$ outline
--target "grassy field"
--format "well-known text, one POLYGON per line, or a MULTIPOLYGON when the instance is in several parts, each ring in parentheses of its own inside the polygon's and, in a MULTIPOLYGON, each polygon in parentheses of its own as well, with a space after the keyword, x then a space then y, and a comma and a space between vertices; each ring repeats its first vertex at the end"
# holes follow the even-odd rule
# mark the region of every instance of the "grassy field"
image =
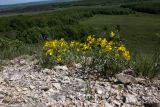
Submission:
POLYGON ((102 34, 106 33, 105 32, 104 28, 110 28, 107 30, 109 30, 115 26, 120 26, 121 33, 125 36, 126 40, 127 48, 128 46, 131 51, 137 51, 147 53, 153 53, 156 48, 160 47, 160 15, 155 15, 138 13, 137 14, 127 15, 97 15, 91 18, 85 20, 81 20, 80 24, 86 26, 91 26, 98 32, 102 34))

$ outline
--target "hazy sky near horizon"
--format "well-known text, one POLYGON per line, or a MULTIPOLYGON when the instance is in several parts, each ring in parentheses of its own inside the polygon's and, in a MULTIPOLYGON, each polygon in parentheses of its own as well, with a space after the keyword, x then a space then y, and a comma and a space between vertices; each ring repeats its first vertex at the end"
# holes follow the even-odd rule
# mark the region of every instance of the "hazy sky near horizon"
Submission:
POLYGON ((25 3, 32 2, 45 1, 49 1, 47 0, 0 0, 0 5, 8 5, 12 4, 25 3))

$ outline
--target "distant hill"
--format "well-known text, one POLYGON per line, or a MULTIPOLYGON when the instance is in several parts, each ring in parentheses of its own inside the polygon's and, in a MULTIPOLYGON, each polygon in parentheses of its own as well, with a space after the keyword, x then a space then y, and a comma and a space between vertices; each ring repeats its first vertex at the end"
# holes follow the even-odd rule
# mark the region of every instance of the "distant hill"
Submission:
POLYGON ((95 5, 104 6, 110 6, 117 5, 117 6, 133 3, 140 3, 154 1, 152 2, 156 1, 160 1, 158 0, 59 0, 55 1, 49 0, 48 1, 44 1, 38 2, 27 3, 11 5, 6 5, 0 6, 0 15, 4 15, 12 13, 19 13, 30 12, 34 12, 50 10, 54 10, 56 8, 68 7, 77 6, 97 6, 95 5), (66 1, 70 1, 71 2, 66 2, 66 1))

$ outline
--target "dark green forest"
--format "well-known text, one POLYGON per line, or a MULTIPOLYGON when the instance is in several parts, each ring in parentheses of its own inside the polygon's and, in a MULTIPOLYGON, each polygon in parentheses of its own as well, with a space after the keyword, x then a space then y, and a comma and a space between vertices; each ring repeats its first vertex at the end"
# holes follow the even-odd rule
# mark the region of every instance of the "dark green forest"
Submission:
POLYGON ((128 8, 129 8, 135 11, 148 13, 155 14, 160 14, 160 2, 143 2, 145 3, 141 2, 143 3, 139 3, 129 4, 121 5, 121 7, 128 8))

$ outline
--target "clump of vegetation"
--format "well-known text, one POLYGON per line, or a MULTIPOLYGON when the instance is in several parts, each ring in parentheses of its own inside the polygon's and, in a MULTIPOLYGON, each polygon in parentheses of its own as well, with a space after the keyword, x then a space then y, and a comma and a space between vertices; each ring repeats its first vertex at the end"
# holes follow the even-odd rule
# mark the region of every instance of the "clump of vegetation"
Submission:
POLYGON ((46 54, 46 56, 44 56, 48 59, 48 63, 52 62, 66 64, 70 61, 73 61, 77 63, 85 64, 85 66, 86 66, 93 69, 94 66, 94 70, 101 71, 101 73, 109 74, 113 74, 113 70, 115 75, 116 72, 118 72, 125 68, 130 59, 130 52, 128 51, 123 43, 119 34, 116 30, 115 32, 112 31, 108 37, 109 38, 103 38, 99 37, 97 38, 93 35, 88 36, 85 41, 81 42, 77 41, 72 41, 68 42, 63 39, 57 40, 47 41, 43 47, 46 54), (109 71, 110 70, 110 72, 106 72, 109 71))
POLYGON ((1 51, 2 51, 8 48, 17 48, 17 49, 24 44, 20 41, 16 40, 12 40, 5 38, 0 38, 0 47, 1 51))
POLYGON ((25 44, 22 42, 18 40, 12 40, 5 38, 0 38, 0 51, 1 49, 0 54, 0 59, 9 59, 17 57, 24 54, 29 54, 29 55, 34 53, 35 51, 40 49, 41 48, 37 48, 41 46, 34 44, 35 45, 29 44, 25 44))
POLYGON ((155 51, 155 54, 149 56, 147 55, 141 54, 137 54, 133 57, 132 66, 135 71, 136 71, 136 75, 139 76, 141 76, 146 77, 153 78, 159 75, 160 73, 160 53, 159 49, 156 53, 155 51))
POLYGON ((89 35, 85 40, 81 41, 65 41, 63 38, 49 41, 46 41, 43 48, 44 52, 42 59, 43 62, 42 62, 45 67, 53 67, 53 65, 58 64, 67 64, 71 61, 75 63, 81 63, 84 69, 82 70, 88 70, 90 74, 98 73, 99 76, 99 74, 104 76, 109 75, 113 75, 127 68, 133 68, 137 76, 140 76, 152 78, 160 74, 160 52, 156 51, 158 53, 150 57, 143 55, 136 55, 131 58, 130 52, 127 50, 123 42, 123 39, 117 30, 111 33, 105 37, 102 37, 93 35, 89 35))

